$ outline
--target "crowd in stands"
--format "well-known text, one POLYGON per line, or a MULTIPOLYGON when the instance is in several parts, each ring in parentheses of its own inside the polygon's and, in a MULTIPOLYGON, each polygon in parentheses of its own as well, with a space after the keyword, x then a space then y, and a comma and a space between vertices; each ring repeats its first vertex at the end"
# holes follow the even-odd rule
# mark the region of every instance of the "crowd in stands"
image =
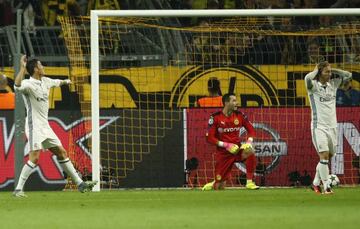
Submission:
MULTIPOLYGON (((15 23, 15 15, 17 9, 22 9, 24 13, 24 20, 30 20, 26 23, 30 28, 34 26, 51 25, 56 24, 56 16, 62 15, 69 16, 81 16, 89 15, 91 9, 149 9, 149 6, 156 8, 189 9, 258 9, 297 8, 360 8, 360 0, 152 0, 153 4, 149 5, 144 4, 144 1, 134 0, 0 0, 0 26, 10 25, 15 23), (163 4, 165 2, 168 4, 163 4)), ((328 17, 305 17, 303 18, 298 18, 296 23, 305 24, 310 27, 332 22, 328 17)), ((191 21, 186 21, 184 25, 191 25, 191 21)))

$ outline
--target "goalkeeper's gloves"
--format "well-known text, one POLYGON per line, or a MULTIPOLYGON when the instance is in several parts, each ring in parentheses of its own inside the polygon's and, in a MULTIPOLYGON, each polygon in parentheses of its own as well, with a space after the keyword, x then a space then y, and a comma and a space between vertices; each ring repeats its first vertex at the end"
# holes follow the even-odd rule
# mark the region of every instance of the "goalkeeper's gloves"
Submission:
POLYGON ((253 138, 251 137, 249 137, 247 141, 245 142, 247 143, 242 144, 240 148, 241 149, 242 149, 244 153, 252 152, 253 150, 252 141, 253 143, 253 138))
POLYGON ((226 142, 218 141, 217 145, 220 147, 224 148, 229 152, 232 154, 236 154, 238 153, 240 148, 239 147, 237 144, 230 143, 226 142))

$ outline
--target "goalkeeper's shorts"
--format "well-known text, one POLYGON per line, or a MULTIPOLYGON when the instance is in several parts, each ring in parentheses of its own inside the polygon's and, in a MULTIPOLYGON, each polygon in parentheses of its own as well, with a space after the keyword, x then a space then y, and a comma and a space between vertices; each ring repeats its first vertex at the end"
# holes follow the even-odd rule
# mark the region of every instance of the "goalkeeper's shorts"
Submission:
POLYGON ((311 132, 312 136, 312 141, 315 148, 318 153, 319 153, 327 151, 332 155, 336 155, 337 138, 337 128, 322 129, 317 128, 313 128, 311 132))
POLYGON ((227 180, 230 175, 232 168, 232 167, 235 162, 239 162, 242 161, 242 149, 240 149, 240 151, 236 154, 235 155, 228 152, 225 152, 217 151, 215 155, 215 181, 220 182, 218 181, 223 181, 227 180))

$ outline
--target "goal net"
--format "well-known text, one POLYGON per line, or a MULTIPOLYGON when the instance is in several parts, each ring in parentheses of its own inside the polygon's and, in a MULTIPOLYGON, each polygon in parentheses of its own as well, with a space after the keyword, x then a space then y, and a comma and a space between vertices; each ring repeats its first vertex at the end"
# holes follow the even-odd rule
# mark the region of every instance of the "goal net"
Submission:
MULTIPOLYGON (((234 92, 238 98, 240 110, 247 115, 256 128, 255 149, 257 157, 256 182, 264 186, 286 186, 309 185, 314 175, 318 157, 312 144, 310 128, 311 113, 303 79, 307 73, 313 70, 316 63, 323 60, 329 61, 332 67, 347 70, 353 73, 352 89, 359 90, 360 52, 360 25, 356 18, 331 16, 311 17, 288 16, 280 17, 237 17, 207 18, 194 16, 181 18, 155 17, 99 17, 98 24, 99 49, 95 51, 99 62, 99 90, 91 92, 94 83, 91 79, 91 39, 89 18, 60 18, 70 62, 70 78, 74 83, 72 90, 78 93, 81 114, 89 120, 94 119, 99 122, 99 163, 101 188, 156 187, 198 187, 214 179, 214 159, 215 147, 206 142, 205 135, 210 114, 221 109, 217 107, 199 108, 198 100, 209 95, 208 88, 217 85, 219 93, 234 92), (96 95, 99 99, 99 116, 92 116, 91 107, 96 95)), ((338 138, 337 153, 331 163, 331 173, 337 174, 343 184, 359 184, 360 122, 358 115, 360 111, 359 103, 348 103, 348 85, 341 85, 342 94, 337 98, 338 138)), ((240 162, 234 166, 228 186, 243 186, 246 169, 240 162)), ((92 155, 91 126, 90 122, 83 127, 90 133, 87 139, 72 139, 73 144, 80 144, 92 155)), ((70 150, 75 164, 79 170, 89 176, 94 168, 88 163, 76 159, 76 150, 70 150)))

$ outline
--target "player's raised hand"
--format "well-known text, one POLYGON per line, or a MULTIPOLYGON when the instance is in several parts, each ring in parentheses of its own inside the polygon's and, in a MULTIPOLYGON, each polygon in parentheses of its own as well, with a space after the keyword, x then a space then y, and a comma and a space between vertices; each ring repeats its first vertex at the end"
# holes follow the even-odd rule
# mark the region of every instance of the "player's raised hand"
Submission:
POLYGON ((312 71, 318 71, 319 67, 318 68, 318 64, 316 64, 314 70, 312 71))
POLYGON ((20 67, 22 68, 26 68, 27 58, 27 56, 26 55, 22 55, 22 57, 20 59, 20 67))
POLYGON ((68 85, 72 84, 72 81, 70 79, 67 79, 63 80, 63 82, 64 85, 68 85))

